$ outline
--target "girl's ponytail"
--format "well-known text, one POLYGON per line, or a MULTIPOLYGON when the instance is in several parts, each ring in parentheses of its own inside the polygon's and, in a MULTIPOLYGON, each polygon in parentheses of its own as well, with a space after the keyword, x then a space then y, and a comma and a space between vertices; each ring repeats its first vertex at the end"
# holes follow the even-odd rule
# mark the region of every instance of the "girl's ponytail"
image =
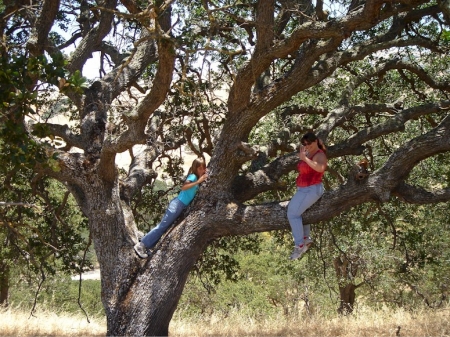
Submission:
POLYGON ((326 147, 323 142, 320 138, 317 138, 318 146, 326 155, 327 150, 326 147))

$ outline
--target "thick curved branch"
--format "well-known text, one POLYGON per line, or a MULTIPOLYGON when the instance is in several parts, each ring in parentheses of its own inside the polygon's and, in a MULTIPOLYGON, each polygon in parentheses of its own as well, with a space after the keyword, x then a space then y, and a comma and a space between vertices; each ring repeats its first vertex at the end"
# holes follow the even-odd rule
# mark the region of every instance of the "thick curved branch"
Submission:
POLYGON ((56 136, 62 138, 66 144, 65 148, 69 149, 72 147, 77 147, 82 149, 86 147, 86 145, 83 141, 82 137, 78 135, 72 133, 70 129, 67 125, 54 124, 50 123, 38 123, 30 125, 30 130, 32 133, 37 134, 40 138, 56 136))
MULTIPOLYGON (((423 105, 402 111, 386 122, 361 131, 339 144, 328 147, 327 155, 329 159, 346 155, 358 155, 362 153, 365 143, 371 140, 387 134, 403 130, 406 122, 424 115, 441 112, 450 109, 450 101, 444 101, 439 103, 423 105)), ((285 187, 278 182, 281 176, 293 170, 298 160, 297 153, 290 153, 276 160, 257 171, 247 173, 246 175, 236 177, 233 183, 233 192, 237 200, 244 201, 252 199, 259 193, 271 190, 283 189, 285 187)), ((391 159, 385 165, 389 171, 394 170, 392 165, 398 166, 397 172, 401 172, 401 177, 408 173, 420 160, 445 150, 446 146, 441 135, 442 132, 448 132, 445 129, 449 123, 450 117, 447 116, 435 132, 423 136, 439 145, 430 144, 424 140, 415 139, 409 144, 402 147, 402 151, 409 151, 407 146, 416 148, 418 152, 414 151, 414 155, 408 155, 399 160, 398 163, 391 159), (412 160, 412 164, 406 165, 406 159, 412 160), (428 146, 432 147, 431 151, 428 147, 428 146), (421 145, 416 146, 417 142, 421 145)), ((369 106, 365 109, 370 110, 375 107, 378 112, 379 106, 369 106)), ((392 172, 387 179, 392 179, 392 172)))
MULTIPOLYGON (((238 235, 244 235, 252 233, 286 229, 290 228, 286 215, 287 211, 288 201, 248 206, 241 204, 230 203, 225 205, 220 205, 217 209, 223 210, 222 220, 216 215, 214 215, 214 231, 210 234, 217 238, 223 236, 238 235)), ((311 224, 328 220, 341 213, 357 205, 376 200, 376 197, 372 196, 370 192, 370 188, 354 184, 342 185, 340 189, 324 193, 321 199, 317 202, 303 214, 303 219, 304 223, 311 224)))
POLYGON ((33 55, 41 55, 46 48, 48 37, 59 9, 60 0, 45 0, 43 3, 42 8, 37 18, 35 23, 30 37, 28 41, 27 46, 30 51, 33 55))
POLYGON ((147 146, 144 151, 133 157, 133 159, 130 165, 129 174, 120 187, 121 198, 128 203, 136 192, 140 190, 145 184, 149 184, 151 181, 157 177, 157 173, 153 170, 148 168, 152 166, 152 162, 157 158, 160 153, 158 147, 154 146, 147 146))
POLYGON ((108 152, 112 151, 116 153, 125 151, 132 145, 139 143, 145 143, 147 137, 145 133, 145 129, 147 125, 148 120, 153 112, 160 106, 166 97, 169 90, 175 65, 175 54, 173 51, 173 41, 168 38, 164 38, 165 34, 170 28, 170 10, 159 16, 158 20, 161 30, 161 37, 158 41, 158 57, 159 61, 157 71, 153 83, 155 84, 134 110, 125 116, 128 129, 124 132, 114 141, 109 141, 105 145, 108 152))
POLYGON ((385 200, 386 196, 401 182, 406 179, 412 169, 421 161, 434 155, 450 150, 450 114, 447 115, 438 126, 427 133, 413 139, 396 150, 389 158, 383 166, 374 173, 380 178, 373 182, 380 183, 382 180, 382 185, 387 190, 379 193, 381 200, 385 200))
MULTIPOLYGON (((442 101, 435 103, 431 103, 414 107, 409 109, 406 109, 395 115, 390 119, 384 123, 379 124, 369 128, 362 130, 351 136, 346 140, 339 144, 329 148, 330 153, 329 156, 336 157, 352 154, 361 154, 358 150, 362 150, 361 145, 368 141, 390 133, 403 130, 406 122, 417 118, 421 116, 427 115, 444 111, 450 109, 450 101, 442 101), (354 152, 356 149, 358 152, 354 152)), ((381 111, 377 109, 380 105, 368 105, 363 107, 356 107, 352 108, 359 112, 370 113, 368 112, 381 111)))
MULTIPOLYGON (((94 28, 89 31, 85 37, 81 40, 79 45, 73 53, 71 58, 67 67, 70 72, 74 72, 76 70, 81 70, 87 59, 91 57, 92 52, 99 49, 104 38, 111 30, 111 23, 115 15, 106 11, 102 15, 99 24, 94 28)), ((117 4, 117 0, 105 0, 104 7, 108 9, 114 9, 117 4)))
MULTIPOLYGON (((143 41, 137 47, 133 54, 125 58, 123 54, 118 54, 114 55, 114 62, 118 61, 122 61, 122 63, 118 62, 117 67, 104 76, 101 81, 109 93, 109 103, 127 88, 136 83, 149 64, 156 62, 160 56, 157 52, 156 43, 154 39, 148 35, 148 32, 144 31, 143 34, 143 41)), ((112 49, 108 47, 104 42, 101 48, 109 48, 107 53, 114 53, 112 49)))
POLYGON ((412 204, 433 204, 441 202, 446 202, 450 201, 450 188, 447 188, 439 190, 427 190, 421 187, 412 186, 403 182, 396 187, 392 194, 405 202, 412 204))

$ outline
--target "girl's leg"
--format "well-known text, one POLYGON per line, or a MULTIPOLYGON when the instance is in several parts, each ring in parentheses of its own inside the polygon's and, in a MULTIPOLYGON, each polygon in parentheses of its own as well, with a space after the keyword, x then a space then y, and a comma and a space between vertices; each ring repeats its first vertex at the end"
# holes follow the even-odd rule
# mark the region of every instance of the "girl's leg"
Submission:
POLYGON ((310 225, 308 224, 303 224, 303 234, 304 238, 307 237, 309 238, 310 236, 310 225))
MULTIPOLYGON (((323 184, 316 184, 318 185, 314 185, 315 191, 319 196, 319 198, 323 195, 324 191, 324 189, 323 184)), ((304 239, 305 237, 310 239, 310 230, 311 226, 308 224, 303 224, 304 239)))
POLYGON ((141 239, 141 242, 148 248, 153 248, 162 236, 167 230, 175 221, 181 213, 186 206, 177 198, 175 198, 170 202, 167 210, 160 223, 141 239))
POLYGON ((304 240, 304 236, 309 236, 309 224, 306 229, 307 233, 304 233, 304 228, 302 218, 302 214, 318 200, 321 196, 323 192, 323 188, 322 184, 318 184, 320 185, 316 185, 305 187, 298 187, 296 193, 291 200, 288 206, 287 216, 291 227, 295 246, 303 245, 304 240))

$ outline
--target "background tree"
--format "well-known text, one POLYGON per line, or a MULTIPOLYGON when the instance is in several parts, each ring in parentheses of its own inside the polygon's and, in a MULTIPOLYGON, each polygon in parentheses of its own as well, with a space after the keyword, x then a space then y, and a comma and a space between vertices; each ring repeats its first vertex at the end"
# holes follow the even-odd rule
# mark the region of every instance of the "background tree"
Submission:
POLYGON ((429 176, 425 184, 409 179, 410 173, 423 163, 439 156, 447 157, 450 149, 448 59, 446 35, 449 15, 448 2, 410 1, 323 2, 262 0, 255 2, 161 2, 101 0, 59 1, 5 1, 0 17, 2 36, 2 126, 18 137, 8 139, 13 154, 33 147, 39 155, 33 167, 37 174, 49 176, 63 183, 72 194, 87 218, 101 270, 103 303, 107 317, 108 335, 165 335, 189 273, 210 243, 220 238, 288 228, 285 200, 269 199, 262 204, 256 199, 262 192, 286 190, 285 177, 294 170, 297 161, 296 148, 299 135, 313 128, 329 146, 330 180, 323 198, 305 214, 304 221, 311 223, 328 220, 359 205, 374 202, 382 204, 394 198, 413 204, 446 203, 450 196, 448 184, 429 176), (208 154, 210 176, 183 221, 160 240, 151 259, 143 261, 136 257, 132 248, 139 236, 130 201, 143 186, 154 182, 156 168, 162 159, 169 159, 169 173, 179 161, 171 150, 179 149, 184 143, 197 155, 208 154), (249 142, 259 123, 270 117, 278 124, 273 139, 266 144, 249 142), (94 53, 100 53, 99 77, 87 84, 82 77, 84 66, 94 53), (346 173, 363 157, 367 157, 371 174, 361 181, 346 173), (71 127, 51 122, 46 119, 56 113, 56 102, 65 107, 74 123, 71 127), (130 168, 123 177, 115 165, 116 154, 126 151, 133 155, 130 168), (43 92, 48 93, 46 107, 37 107, 32 103, 43 92), (338 97, 333 97, 333 87, 340 82, 347 90, 338 97), (60 139, 64 144, 60 147, 46 139, 60 139), (399 76, 399 82, 390 82, 390 76, 399 76), (138 144, 144 147, 139 153, 133 147, 138 144))
MULTIPOLYGON (((29 184, 32 172, 25 174, 24 170, 15 172, 9 171, 7 175, 1 175, 2 186, 0 192, 1 200, 14 200, 14 202, 2 202, 0 209, 0 237, 2 244, 0 250, 0 305, 8 306, 9 300, 10 287, 16 286, 22 283, 34 286, 35 300, 45 280, 59 272, 71 275, 83 272, 92 268, 92 263, 86 255, 89 244, 86 236, 87 220, 81 215, 69 193, 54 181, 43 179, 34 182, 32 188, 29 184)), ((1 170, 9 166, 5 164, 1 170)))

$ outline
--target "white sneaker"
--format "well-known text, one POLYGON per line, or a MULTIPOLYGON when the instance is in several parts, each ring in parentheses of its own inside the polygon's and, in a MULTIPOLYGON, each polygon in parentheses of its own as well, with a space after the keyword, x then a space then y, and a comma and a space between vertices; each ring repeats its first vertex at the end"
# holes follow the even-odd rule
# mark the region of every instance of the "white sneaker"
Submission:
POLYGON ((148 258, 147 249, 145 245, 141 242, 138 242, 135 246, 134 244, 134 249, 137 254, 140 258, 144 259, 148 258))
POLYGON ((313 240, 309 237, 304 237, 304 244, 307 248, 308 250, 313 244, 313 240))
POLYGON ((301 246, 296 246, 295 245, 294 250, 290 257, 290 260, 294 260, 300 258, 308 249, 308 248, 305 243, 301 246))

